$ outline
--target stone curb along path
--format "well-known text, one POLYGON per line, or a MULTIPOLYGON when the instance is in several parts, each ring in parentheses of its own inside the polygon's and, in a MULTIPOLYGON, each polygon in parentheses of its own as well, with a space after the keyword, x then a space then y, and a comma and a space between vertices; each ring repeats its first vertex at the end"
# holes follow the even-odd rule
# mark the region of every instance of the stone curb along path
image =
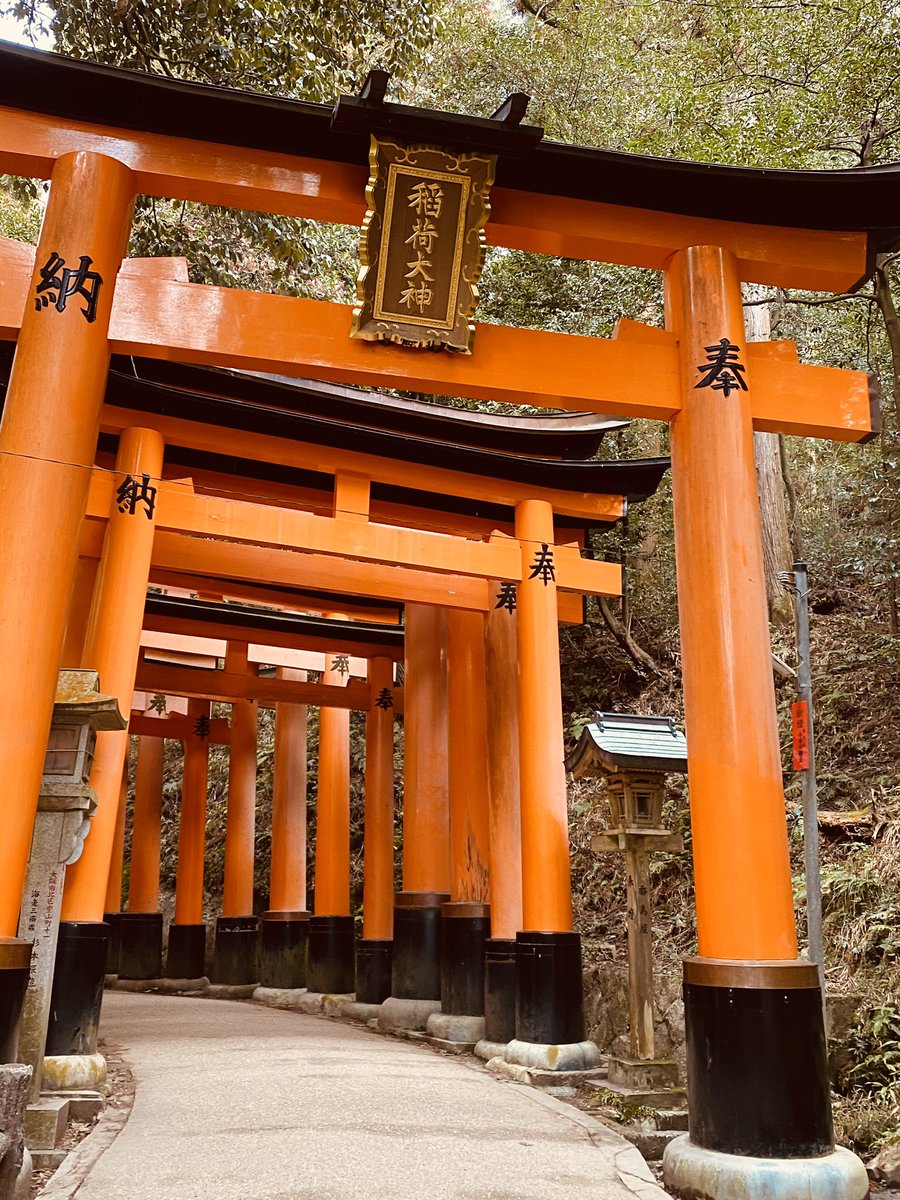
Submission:
MULTIPOLYGON (((132 1112, 135 1096, 134 1081, 129 1072, 131 1087, 112 1099, 103 1110, 91 1130, 69 1153, 38 1194, 41 1200, 71 1200, 83 1183, 93 1167, 125 1126, 132 1112)), ((127 1060, 122 1060, 127 1067, 127 1060)))
POLYGON ((373 1200, 509 1200, 568 1197, 572 1200, 664 1200, 665 1196, 636 1148, 586 1113, 541 1092, 488 1075, 482 1067, 334 1019, 227 1001, 110 993, 104 1000, 104 1035, 124 1048, 137 1082, 137 1098, 105 1111, 94 1130, 76 1147, 40 1194, 41 1200, 144 1200, 373 1200))

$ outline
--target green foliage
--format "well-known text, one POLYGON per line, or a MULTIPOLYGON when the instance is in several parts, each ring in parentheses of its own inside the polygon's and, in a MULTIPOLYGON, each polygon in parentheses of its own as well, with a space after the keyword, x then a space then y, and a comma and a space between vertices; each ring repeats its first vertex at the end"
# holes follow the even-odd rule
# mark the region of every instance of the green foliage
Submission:
POLYGON ((339 93, 357 90, 368 70, 375 65, 401 75, 415 70, 439 29, 438 16, 430 0, 406 0, 385 4, 376 0, 349 0, 339 5, 323 0, 297 6, 276 0, 99 0, 57 0, 47 5, 49 20, 31 0, 0 4, 0 13, 11 13, 27 23, 42 25, 52 34, 59 53, 201 83, 330 103, 339 93))
POLYGON ((836 1048, 847 1065, 837 1082, 839 1093, 835 1109, 837 1139, 866 1154, 900 1138, 900 1009, 894 999, 882 999, 863 1010, 849 1034, 836 1048))

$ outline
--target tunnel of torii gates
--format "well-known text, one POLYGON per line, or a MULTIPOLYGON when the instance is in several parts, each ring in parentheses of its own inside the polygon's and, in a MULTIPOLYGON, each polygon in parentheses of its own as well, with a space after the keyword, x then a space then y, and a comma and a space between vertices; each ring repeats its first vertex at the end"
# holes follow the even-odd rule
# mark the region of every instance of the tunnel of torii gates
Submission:
MULTIPOLYGON (((127 710, 136 689, 189 698, 187 717, 166 717, 187 747, 175 923, 188 967, 200 920, 204 742, 192 735, 212 698, 231 701, 231 778, 221 935, 240 943, 252 911, 252 780, 257 704, 282 704, 291 746, 303 704, 321 705, 316 883, 308 966, 349 962, 346 829, 347 711, 367 712, 366 943, 392 942, 394 998, 435 1000, 438 933, 471 924, 503 944, 515 966, 515 1025, 507 1059, 534 1064, 548 1048, 582 1040, 578 936, 572 931, 557 622, 577 619, 582 595, 619 593, 619 567, 582 556, 583 529, 621 517, 625 497, 653 492, 661 465, 550 462, 558 418, 540 424, 424 416, 418 406, 251 379, 253 373, 669 422, 699 955, 684 961, 690 1135, 680 1157, 713 1154, 723 1161, 835 1163, 817 968, 798 957, 767 621, 752 438, 754 429, 863 443, 876 432, 872 386, 866 373, 802 365, 791 342, 745 342, 742 282, 842 293, 869 278, 878 254, 898 244, 898 168, 799 173, 689 164, 544 142, 514 96, 490 119, 392 105, 375 85, 331 108, 148 77, 4 45, 0 50, 0 171, 51 180, 38 249, 5 242, 0 251, 0 336, 16 344, 0 430, 0 663, 0 751, 6 796, 0 862, 4 995, 15 990, 24 955, 15 934, 59 666, 80 661, 127 710), (476 323, 471 353, 430 352, 352 337, 349 305, 191 284, 181 263, 125 259, 135 196, 158 196, 359 226, 366 214, 370 141, 386 135, 403 144, 494 155, 495 179, 484 236, 494 246, 662 271, 666 327, 621 322, 612 340, 476 323), (401 702, 405 722, 403 891, 389 904, 386 857, 389 729, 401 702), (151 661, 164 650, 144 633, 224 642, 224 671, 151 661), (249 646, 328 654, 322 683, 305 682, 289 664, 270 679, 257 672, 249 646), (385 599, 404 609, 403 631, 379 620, 385 599), (365 681, 333 666, 342 657, 367 660, 365 681), (148 582, 204 598, 145 597, 148 582), (402 701, 390 665, 405 658, 402 701), (269 604, 269 613, 221 600, 269 604)), ((62 917, 72 934, 101 939, 127 735, 100 733, 91 783, 101 798, 82 857, 68 871, 62 917)), ((278 861, 269 903, 276 920, 305 910, 300 863, 278 861)), ((151 836, 139 833, 131 911, 153 907, 151 836)), ((273 842, 284 852, 298 836, 290 798, 278 795, 273 842)), ((152 807, 158 768, 145 740, 139 757, 138 806, 152 807)), ((152 718, 142 714, 131 727, 145 737, 152 718)), ((293 750, 275 751, 288 777, 293 750)))

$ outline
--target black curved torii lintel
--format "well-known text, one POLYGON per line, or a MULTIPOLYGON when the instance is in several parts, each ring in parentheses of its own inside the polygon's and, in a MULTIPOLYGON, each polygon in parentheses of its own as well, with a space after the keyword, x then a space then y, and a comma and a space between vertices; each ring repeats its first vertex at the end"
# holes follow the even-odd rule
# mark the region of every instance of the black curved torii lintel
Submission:
POLYGON ((367 167, 370 130, 388 130, 401 140, 442 140, 446 145, 497 152, 496 187, 692 217, 803 230, 853 231, 867 236, 867 273, 874 269, 876 255, 900 245, 897 197, 900 192, 900 164, 833 170, 794 170, 739 167, 661 158, 538 140, 533 127, 511 126, 503 121, 380 102, 374 106, 359 97, 340 98, 337 108, 139 73, 0 42, 0 105, 104 125, 113 118, 116 127, 344 163, 367 167))

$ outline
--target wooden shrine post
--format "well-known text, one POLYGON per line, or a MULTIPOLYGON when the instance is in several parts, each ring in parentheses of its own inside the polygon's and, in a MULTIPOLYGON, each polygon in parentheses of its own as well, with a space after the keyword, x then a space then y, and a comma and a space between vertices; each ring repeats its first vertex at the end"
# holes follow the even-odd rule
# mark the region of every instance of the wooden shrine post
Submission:
MULTIPOLYGON (((273 786, 269 909, 261 915, 260 985, 264 988, 296 989, 305 987, 309 922, 306 869, 307 831, 307 705, 281 703, 276 705, 273 786)), ((278 667, 278 679, 306 682, 307 672, 299 668, 278 667)))
POLYGON ((492 585, 492 607, 485 618, 485 666, 489 705, 488 742, 488 768, 490 819, 491 932, 485 948, 485 1041, 504 1046, 515 1037, 516 973, 516 934, 522 927, 522 878, 519 770, 520 766, 516 586, 496 580, 492 585))
MULTIPOLYGON (((355 946, 354 923, 350 907, 350 745, 349 710, 321 706, 319 713, 318 789, 316 827, 314 911, 309 923, 308 963, 307 984, 312 993, 353 994, 355 985, 355 946)), ((349 663, 346 655, 334 653, 327 656, 328 664, 322 678, 326 685, 341 687, 349 683, 349 663)))
POLYGON ((184 752, 179 827, 174 918, 169 928, 165 975, 167 979, 196 981, 206 978, 206 928, 204 920, 204 877, 208 781, 210 705, 208 701, 194 699, 189 702, 188 717, 194 724, 184 740, 184 752))
POLYGON ((404 773, 402 891, 395 896, 391 997, 384 1003, 379 1021, 384 1029, 400 1026, 424 1029, 429 1015, 440 1008, 440 906, 450 899, 449 767, 448 760, 446 615, 440 608, 408 603, 405 610, 404 721, 404 773))
POLYGON ((393 664, 386 658, 369 659, 368 678, 373 702, 366 716, 366 753, 365 774, 363 928, 356 950, 356 998, 358 1003, 380 1005, 391 993, 393 934, 394 864, 394 697, 393 664))
MULTIPOLYGON (((129 713, 135 681, 145 600, 155 528, 158 486, 163 464, 164 442, 156 430, 134 428, 120 437, 106 528, 82 656, 83 668, 98 671, 102 688, 117 699, 121 711, 129 713)), ((109 877, 122 803, 122 779, 128 755, 128 733, 124 730, 99 734, 90 781, 97 795, 97 806, 83 853, 67 874, 61 912, 59 985, 70 989, 73 996, 80 995, 85 1028, 94 1031, 89 1050, 80 1049, 72 1053, 95 1053, 99 1006, 98 981, 64 949, 70 937, 110 937, 110 927, 104 921, 109 877), (75 971, 70 979, 64 972, 75 971)), ((97 959, 101 983, 107 967, 97 959)), ((59 1036, 53 1035, 59 1055, 59 1036)))
POLYGON ((138 736, 134 784, 134 801, 127 910, 119 917, 119 974, 122 978, 158 979, 162 974, 163 922, 159 904, 165 739, 138 736))
POLYGON ((490 861, 488 744, 489 726, 483 616, 479 612, 446 611, 448 673, 447 706, 449 763, 451 874, 451 899, 441 907, 441 1012, 430 1015, 426 1028, 436 1043, 471 1048, 484 1036, 484 946, 490 931, 490 861))
MULTIPOLYGON (((258 708, 256 701, 240 700, 232 703, 231 738, 226 826, 224 878, 221 913, 216 922, 215 948, 211 978, 213 983, 227 987, 259 984, 259 919, 254 914, 255 825, 257 766, 258 708)), ((247 643, 229 642, 226 657, 226 669, 235 674, 249 673, 247 643)))
MULTIPOLYGON (((665 271, 666 325, 678 338, 682 406, 671 424, 675 534, 699 955, 684 962, 684 986, 691 1138, 667 1155, 667 1179, 677 1188, 693 1186, 709 1151, 768 1159, 801 1156, 814 1160, 834 1147, 819 980, 816 965, 798 959, 769 634, 753 443, 753 380, 742 316, 741 282, 734 254, 706 244, 677 252, 665 271)), ((726 1170, 743 1177, 740 1161, 726 1170)))

